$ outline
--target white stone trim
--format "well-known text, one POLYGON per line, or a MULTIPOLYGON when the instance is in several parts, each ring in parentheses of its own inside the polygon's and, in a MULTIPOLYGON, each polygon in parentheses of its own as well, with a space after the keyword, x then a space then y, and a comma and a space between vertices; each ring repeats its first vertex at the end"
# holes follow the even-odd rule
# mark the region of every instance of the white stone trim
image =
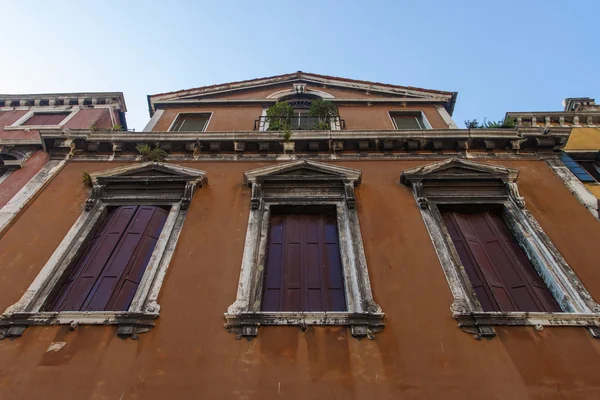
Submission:
MULTIPOLYGON (((563 325, 586 326, 594 329, 600 326, 600 307, 594 300, 537 222, 525 207, 524 199, 519 195, 516 183, 518 171, 500 166, 459 161, 458 165, 466 169, 473 168, 472 173, 464 170, 459 175, 452 175, 447 173, 435 174, 454 162, 445 161, 405 171, 400 179, 403 184, 412 186, 412 192, 451 290, 454 300, 450 308, 460 327, 479 336, 495 336, 493 325, 563 325), (478 300, 438 208, 438 204, 498 204, 503 206, 503 217, 508 227, 540 276, 561 307, 564 312, 554 313, 488 312, 483 310, 478 300), (459 184, 454 194, 448 191, 429 197, 423 188, 423 182, 429 179, 450 179, 455 181, 479 179, 485 182, 486 170, 490 175, 489 180, 500 180, 504 182, 506 193, 502 196, 491 196, 471 191, 467 193, 461 190, 459 184), (528 318, 528 314, 540 314, 536 317, 528 318)), ((592 331, 595 337, 600 331, 592 331)))
POLYGON ((354 185, 360 181, 360 171, 328 164, 303 161, 297 161, 245 172, 245 183, 252 187, 251 207, 236 299, 225 314, 227 329, 241 337, 257 336, 259 325, 343 325, 350 326, 354 336, 372 338, 372 333, 383 330, 383 313, 380 306, 373 299, 363 246, 358 217, 354 204, 354 185), (295 206, 333 206, 336 210, 341 261, 344 274, 344 284, 347 308, 345 312, 332 313, 318 312, 273 313, 261 311, 261 306, 265 265, 267 254, 267 244, 271 207, 276 205, 295 206), (329 179, 332 184, 331 188, 343 186, 337 194, 333 189, 323 193, 310 186, 310 175, 306 175, 306 170, 314 169, 315 181, 324 182, 329 179), (297 190, 286 190, 285 181, 288 177, 296 189, 300 181, 307 185, 302 194, 297 190), (279 188, 276 197, 266 196, 262 191, 263 187, 279 188), (296 170, 304 170, 301 181, 295 180, 293 173, 296 170), (279 174, 285 174, 284 182, 279 181, 279 174), (267 182, 274 177, 278 182, 267 182))
POLYGON ((65 160, 58 161, 56 160, 51 160, 33 177, 30 180, 21 190, 14 195, 4 207, 0 208, 0 236, 4 233, 6 228, 12 223, 22 209, 33 199, 46 183, 54 177, 66 164, 65 160))
POLYGON ((152 131, 160 119, 164 112, 164 109, 160 109, 155 112, 150 120, 144 128, 143 130, 144 132, 148 132, 152 131))
MULTIPOLYGON (((290 89, 287 89, 278 91, 271 94, 266 97, 268 99, 279 99, 284 97, 296 95, 297 93, 294 87, 290 89)), ((307 88, 309 89, 304 89, 303 94, 312 95, 317 96, 323 99, 333 99, 336 97, 331 94, 324 91, 313 89, 307 88)))
POLYGON ((600 220, 600 212, 598 200, 576 176, 567 168, 559 157, 554 157, 545 159, 546 163, 557 177, 562 181, 569 190, 588 210, 597 220, 600 220))
POLYGON ((157 318, 160 308, 157 298, 187 213, 187 206, 197 186, 203 186, 206 182, 205 172, 199 170, 167 164, 149 162, 101 171, 91 175, 93 186, 91 196, 86 203, 86 209, 71 228, 20 300, 8 308, 0 317, 0 336, 19 337, 27 326, 34 325, 103 323, 119 325, 118 334, 122 337, 137 337, 138 333, 145 332, 154 325, 153 320, 157 318), (91 237, 103 222, 109 206, 132 205, 170 206, 169 213, 140 283, 128 311, 111 312, 101 311, 82 312, 76 311, 50 312, 45 309, 56 294, 57 285, 73 265, 79 260, 91 237), (132 186, 131 192, 115 194, 105 192, 106 187, 110 188, 111 183, 126 181, 132 186), (163 182, 174 182, 175 179, 183 186, 170 193, 159 186, 163 182), (150 178, 157 193, 147 193, 146 187, 150 178), (164 175, 145 176, 143 173, 149 170, 163 172, 164 175), (136 183, 142 186, 142 190, 136 190, 136 183), (136 177, 135 173, 140 171, 141 175, 136 177))
POLYGON ((459 129, 458 127, 446 109, 442 106, 437 105, 436 108, 438 112, 444 121, 448 126, 449 129, 459 129))

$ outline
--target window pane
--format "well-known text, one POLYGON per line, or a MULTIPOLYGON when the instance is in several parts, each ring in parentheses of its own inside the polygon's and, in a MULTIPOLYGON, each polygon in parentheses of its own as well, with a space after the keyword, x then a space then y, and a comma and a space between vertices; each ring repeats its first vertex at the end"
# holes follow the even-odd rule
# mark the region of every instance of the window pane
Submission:
POLYGON ((203 116, 202 117, 198 116, 199 117, 193 116, 195 117, 185 117, 182 122, 180 126, 179 131, 204 131, 208 118, 203 116))
POLYGON ((398 129, 422 129, 422 125, 419 120, 421 118, 419 118, 415 116, 394 116, 393 118, 395 122, 397 130, 398 129))

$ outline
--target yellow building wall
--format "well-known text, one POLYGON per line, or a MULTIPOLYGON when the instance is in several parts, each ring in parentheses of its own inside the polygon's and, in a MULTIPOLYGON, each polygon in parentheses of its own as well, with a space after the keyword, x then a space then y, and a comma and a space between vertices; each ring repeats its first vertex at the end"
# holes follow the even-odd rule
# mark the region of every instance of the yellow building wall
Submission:
MULTIPOLYGON (((591 151, 591 150, 600 151, 600 128, 573 128, 570 136, 564 150, 568 152, 571 151, 580 151, 584 150, 591 151)), ((586 187, 596 198, 600 199, 600 184, 596 183, 583 183, 586 187)))
POLYGON ((565 151, 588 150, 600 150, 600 128, 573 128, 570 136, 566 145, 564 149, 565 151))

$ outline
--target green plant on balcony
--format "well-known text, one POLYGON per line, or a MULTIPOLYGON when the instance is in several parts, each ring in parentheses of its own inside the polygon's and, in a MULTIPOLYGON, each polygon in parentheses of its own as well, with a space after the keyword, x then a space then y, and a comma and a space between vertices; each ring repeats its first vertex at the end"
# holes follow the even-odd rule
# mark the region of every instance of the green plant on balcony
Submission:
POLYGON ((339 116, 339 112, 337 106, 333 103, 331 101, 318 99, 312 102, 309 111, 309 116, 315 118, 315 122, 312 127, 313 129, 320 130, 327 130, 331 129, 331 119, 339 116))
POLYGON ((488 121, 485 117, 483 122, 479 123, 476 119, 472 120, 466 120, 465 125, 467 129, 512 129, 516 128, 516 121, 510 117, 503 120, 495 121, 488 121))
POLYGON ((268 130, 287 130, 291 129, 291 121, 295 114, 294 110, 292 106, 285 102, 277 102, 266 110, 266 121, 268 124, 268 130))

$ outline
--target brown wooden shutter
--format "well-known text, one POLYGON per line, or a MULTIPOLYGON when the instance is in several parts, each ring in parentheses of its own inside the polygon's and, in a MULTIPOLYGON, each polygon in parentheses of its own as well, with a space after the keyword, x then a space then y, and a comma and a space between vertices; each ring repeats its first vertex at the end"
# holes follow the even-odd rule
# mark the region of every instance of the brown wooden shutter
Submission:
POLYGON ((561 312, 560 307, 543 282, 521 249, 500 217, 490 212, 471 214, 465 214, 450 212, 442 215, 459 256, 484 311, 502 311, 561 312))
POLYGON ((59 294, 51 309, 58 311, 99 311, 103 310, 124 311, 129 307, 167 216, 167 212, 159 207, 151 206, 123 206, 117 208, 108 215, 106 221, 96 234, 59 294))
POLYGON ((335 216, 304 214, 291 214, 289 215, 272 215, 270 222, 270 230, 262 307, 262 311, 346 311, 343 275, 339 250, 337 224, 335 216))

